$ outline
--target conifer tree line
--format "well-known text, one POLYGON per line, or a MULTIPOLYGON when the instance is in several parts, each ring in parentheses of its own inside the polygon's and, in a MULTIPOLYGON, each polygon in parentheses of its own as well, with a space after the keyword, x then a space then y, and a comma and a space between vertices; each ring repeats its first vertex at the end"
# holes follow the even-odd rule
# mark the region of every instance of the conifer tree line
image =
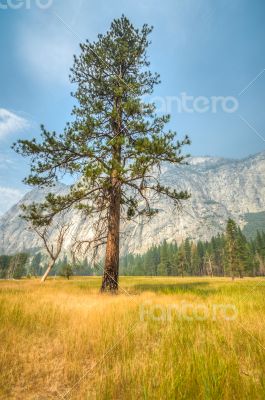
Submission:
MULTIPOLYGON (((69 279, 73 275, 81 276, 85 276, 102 275, 98 271, 90 265, 87 258, 86 258, 78 263, 74 264, 66 255, 60 259, 56 262, 54 267, 50 273, 50 276, 61 276, 69 279)), ((36 253, 32 258, 28 271, 28 275, 31 277, 35 277, 42 276, 47 267, 47 261, 41 253, 36 253)), ((102 268, 101 271, 102 274, 102 268)))
POLYGON ((265 232, 257 232, 255 239, 248 240, 233 220, 229 219, 227 224, 225 233, 219 234, 208 241, 199 241, 195 243, 188 238, 179 245, 175 242, 168 243, 165 239, 161 245, 153 246, 145 253, 141 255, 137 255, 129 254, 121 259, 121 275, 173 276, 229 276, 233 277, 254 276, 261 276, 265 275, 265 232))
MULTIPOLYGON (((19 253, 12 255, 0 255, 0 279, 20 279, 24 277, 30 278, 43 276, 48 264, 46 256, 40 252, 33 254, 19 253)), ((87 258, 75 265, 70 261, 66 255, 58 260, 50 274, 50 276, 60 276, 68 279, 74 275, 84 276, 101 275, 102 269, 100 271, 96 270, 89 264, 87 258)))
MULTIPOLYGON (((141 255, 129 254, 121 258, 121 275, 134 276, 223 276, 239 277, 250 276, 265 276, 265 232, 258 231, 254 239, 248 240, 233 220, 228 219, 225 233, 219 234, 208 241, 199 241, 195 243, 188 238, 179 245, 175 242, 168 243, 165 239, 161 245, 153 246, 145 253, 141 255)), ((24 276, 31 277, 42 276, 47 266, 47 259, 39 252, 33 255, 21 253, 10 256, 4 255, 0 256, 0 279, 19 279, 24 276)), ((90 264, 87 258, 75 265, 65 256, 56 262, 50 276, 61 276, 69 279, 72 275, 85 276, 102 276, 102 265, 97 268, 90 264)))
POLYGON ((27 270, 29 267, 29 255, 25 253, 17 253, 19 254, 9 255, 1 255, 0 258, 0 279, 20 279, 27 274, 27 270))

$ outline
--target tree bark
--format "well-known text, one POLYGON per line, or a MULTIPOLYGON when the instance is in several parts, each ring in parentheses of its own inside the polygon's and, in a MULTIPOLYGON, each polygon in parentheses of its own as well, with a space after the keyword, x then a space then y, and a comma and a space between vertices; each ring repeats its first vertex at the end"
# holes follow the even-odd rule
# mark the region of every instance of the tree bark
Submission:
MULTIPOLYGON (((119 171, 117 171, 117 166, 120 166, 121 160, 121 144, 114 142, 112 150, 112 166, 110 195, 108 221, 108 228, 106 249, 104 271, 102 281, 101 292, 109 291, 113 293, 117 292, 118 288, 119 270, 119 241, 120 231, 121 199, 121 186, 119 178, 119 171)), ((112 122, 112 127, 114 135, 113 139, 119 138, 122 131, 122 121, 121 98, 117 96, 114 101, 114 110, 117 115, 112 122)))
POLYGON ((121 196, 120 187, 118 182, 114 180, 112 189, 111 190, 111 194, 109 210, 107 243, 106 248, 104 271, 102 282, 101 291, 104 292, 106 291, 115 292, 118 290, 119 267, 119 247, 120 225, 120 210, 121 196))
POLYGON ((56 262, 52 260, 49 264, 41 280, 41 283, 44 283, 48 275, 53 267, 55 263, 56 262))

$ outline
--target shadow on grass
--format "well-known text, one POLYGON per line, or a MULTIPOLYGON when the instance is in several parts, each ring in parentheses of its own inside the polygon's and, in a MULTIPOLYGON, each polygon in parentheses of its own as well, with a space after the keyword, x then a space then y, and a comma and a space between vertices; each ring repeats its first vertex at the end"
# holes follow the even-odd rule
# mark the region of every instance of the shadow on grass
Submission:
POLYGON ((212 287, 209 287, 209 282, 192 282, 188 283, 183 283, 169 284, 165 283, 165 284, 158 283, 148 284, 138 284, 132 286, 134 291, 138 293, 149 291, 157 293, 168 294, 174 294, 183 293, 187 294, 189 293, 205 297, 216 293, 216 289, 212 287))

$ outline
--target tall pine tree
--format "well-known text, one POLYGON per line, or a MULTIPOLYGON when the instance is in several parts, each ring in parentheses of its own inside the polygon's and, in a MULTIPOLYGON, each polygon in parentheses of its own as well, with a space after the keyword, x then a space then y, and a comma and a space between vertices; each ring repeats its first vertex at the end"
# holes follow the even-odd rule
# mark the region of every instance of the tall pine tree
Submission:
POLYGON ((152 29, 145 24, 140 30, 135 28, 125 16, 114 20, 109 31, 104 35, 99 35, 97 42, 81 44, 81 53, 79 57, 75 57, 71 80, 77 87, 74 96, 77 102, 73 110, 73 121, 67 124, 63 133, 48 132, 42 125, 42 141, 32 140, 20 140, 13 146, 18 153, 31 158, 31 173, 25 182, 36 187, 53 185, 61 173, 78 174, 81 178, 78 184, 73 186, 69 194, 61 195, 49 194, 44 203, 31 205, 25 209, 26 217, 37 225, 49 224, 55 215, 70 208, 75 207, 98 221, 94 244, 106 243, 104 274, 102 282, 102 290, 116 291, 118 287, 120 223, 122 217, 130 219, 138 215, 152 217, 157 211, 152 206, 150 200, 154 194, 169 197, 176 204, 189 197, 188 192, 179 192, 161 184, 157 172, 163 162, 181 164, 184 160, 181 151, 183 145, 190 144, 187 136, 181 141, 176 140, 174 131, 165 131, 165 126, 169 120, 169 115, 157 116, 155 112, 155 105, 142 102, 143 96, 152 94, 155 85, 159 83, 159 75, 150 73, 147 52, 149 41, 148 37, 152 29))

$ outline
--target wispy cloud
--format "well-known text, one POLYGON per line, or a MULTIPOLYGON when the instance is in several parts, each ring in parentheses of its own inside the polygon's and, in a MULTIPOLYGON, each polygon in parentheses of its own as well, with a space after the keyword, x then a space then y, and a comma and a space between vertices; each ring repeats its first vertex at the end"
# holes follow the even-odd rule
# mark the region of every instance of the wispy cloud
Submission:
POLYGON ((24 118, 15 114, 15 113, 3 108, 0 108, 0 139, 4 138, 10 134, 23 130, 29 127, 29 122, 24 118))

